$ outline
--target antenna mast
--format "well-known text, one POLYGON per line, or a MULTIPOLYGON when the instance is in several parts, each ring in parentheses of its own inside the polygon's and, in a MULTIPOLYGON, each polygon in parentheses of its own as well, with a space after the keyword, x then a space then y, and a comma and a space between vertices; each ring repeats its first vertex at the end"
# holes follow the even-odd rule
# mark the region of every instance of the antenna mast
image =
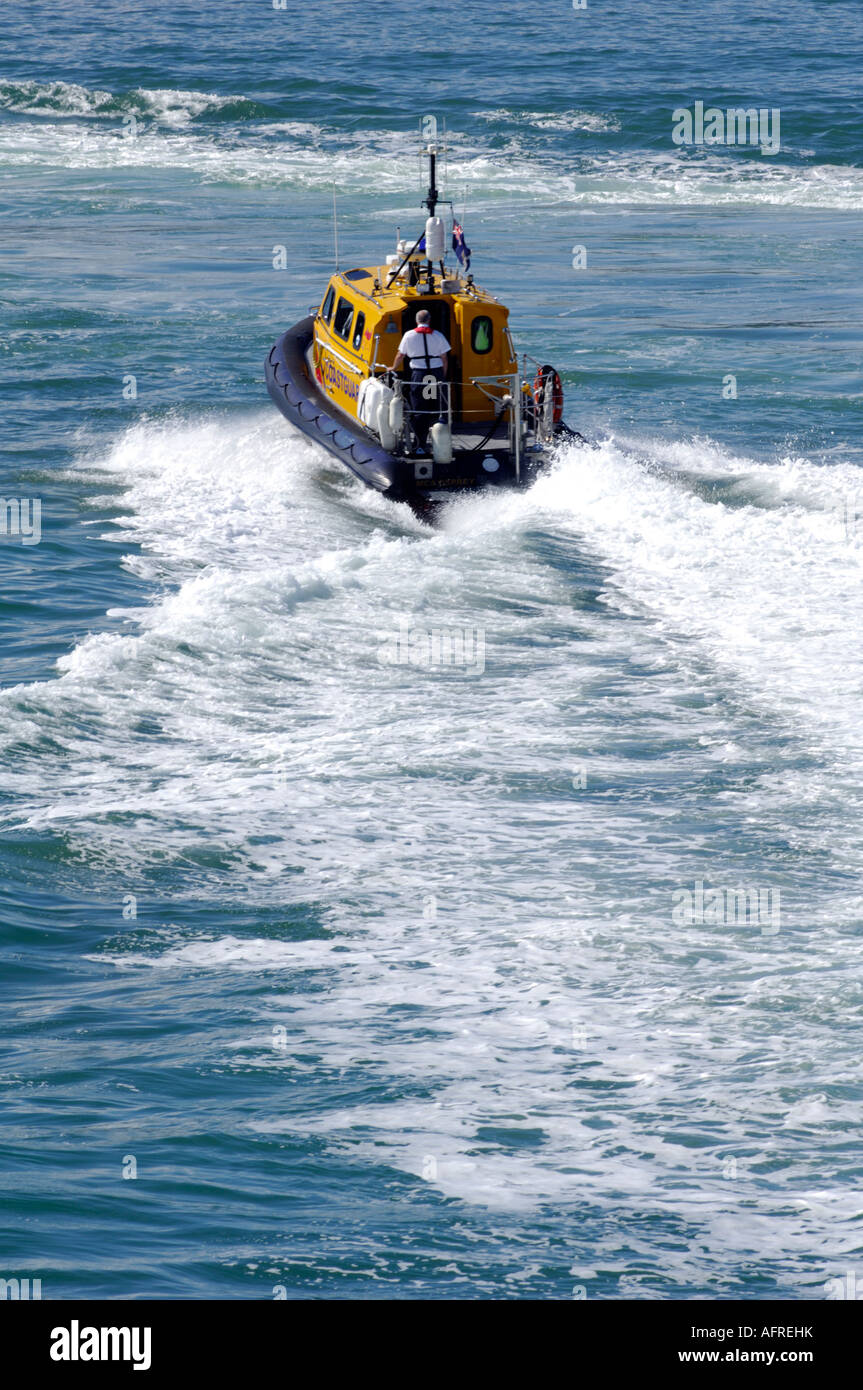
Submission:
POLYGON ((429 163, 429 184, 428 193, 424 203, 428 208, 430 216, 434 216, 439 195, 436 185, 436 164, 437 152, 435 144, 428 147, 429 163))
POLYGON ((442 279, 444 271, 443 261, 444 253, 441 219, 436 218, 436 208, 440 197, 436 182, 437 144, 432 142, 427 148, 429 160, 429 185, 427 195, 423 201, 428 210, 429 218, 426 227, 426 250, 427 258, 425 268, 426 279, 425 292, 429 294, 434 293, 434 280, 433 259, 439 259, 442 279))

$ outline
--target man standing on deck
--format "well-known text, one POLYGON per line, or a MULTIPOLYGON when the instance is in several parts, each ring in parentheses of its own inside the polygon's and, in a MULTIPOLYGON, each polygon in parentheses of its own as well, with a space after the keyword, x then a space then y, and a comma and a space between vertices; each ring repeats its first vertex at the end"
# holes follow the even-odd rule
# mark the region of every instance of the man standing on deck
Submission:
POLYGON ((445 379, 450 345, 443 334, 431 328, 429 310, 420 308, 416 316, 416 328, 405 333, 400 343, 393 368, 397 373, 406 358, 411 371, 410 388, 410 410, 411 424, 418 443, 417 453, 426 453, 428 434, 432 424, 440 418, 444 401, 440 384, 445 379))

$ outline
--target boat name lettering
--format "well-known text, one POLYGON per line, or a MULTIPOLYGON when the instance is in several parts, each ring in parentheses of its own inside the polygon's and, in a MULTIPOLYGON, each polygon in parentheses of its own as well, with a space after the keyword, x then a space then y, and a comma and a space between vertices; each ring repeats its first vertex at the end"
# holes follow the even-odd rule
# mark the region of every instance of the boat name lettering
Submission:
POLYGON ((358 394, 358 383, 350 378, 347 374, 335 365, 329 356, 324 357, 324 374, 327 384, 331 389, 340 390, 351 398, 356 398, 358 394))

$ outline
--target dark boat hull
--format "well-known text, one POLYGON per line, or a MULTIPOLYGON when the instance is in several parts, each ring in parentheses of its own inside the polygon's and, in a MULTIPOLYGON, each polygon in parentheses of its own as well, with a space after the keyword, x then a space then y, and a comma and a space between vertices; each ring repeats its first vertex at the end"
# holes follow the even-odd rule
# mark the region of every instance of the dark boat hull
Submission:
MULTIPOLYGON (((285 332, 271 349, 266 362, 266 383, 271 398, 287 420, 344 464, 357 478, 394 500, 422 505, 450 493, 454 495, 480 489, 520 486, 530 483, 550 458, 547 449, 526 454, 517 473, 508 447, 495 445, 493 452, 498 465, 496 472, 487 472, 482 461, 489 455, 477 449, 454 449, 452 463, 443 465, 429 458, 420 459, 401 456, 383 449, 378 440, 357 421, 350 420, 329 401, 309 370, 306 354, 312 342, 314 318, 309 316, 285 332)), ((581 438, 564 426, 560 429, 561 436, 581 438)))

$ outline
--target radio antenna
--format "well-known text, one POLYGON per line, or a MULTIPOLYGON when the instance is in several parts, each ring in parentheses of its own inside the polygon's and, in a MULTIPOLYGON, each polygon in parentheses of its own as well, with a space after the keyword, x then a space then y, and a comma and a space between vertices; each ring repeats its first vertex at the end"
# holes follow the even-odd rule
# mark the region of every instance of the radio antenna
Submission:
POLYGON ((338 233, 336 190, 336 186, 334 182, 333 187, 333 217, 334 239, 335 265, 337 273, 339 269, 339 256, 338 233))

